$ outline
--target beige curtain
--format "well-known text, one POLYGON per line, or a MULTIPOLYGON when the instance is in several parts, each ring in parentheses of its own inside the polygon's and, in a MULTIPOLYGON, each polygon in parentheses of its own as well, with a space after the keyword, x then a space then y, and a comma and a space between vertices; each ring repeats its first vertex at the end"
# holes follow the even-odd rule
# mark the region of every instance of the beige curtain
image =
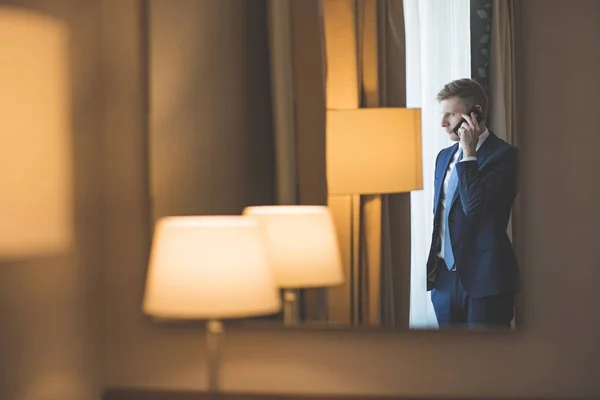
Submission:
MULTIPOLYGON (((408 329, 409 323, 410 295, 411 232, 410 211, 410 193, 382 195, 382 212, 381 303, 381 325, 389 327, 408 329)), ((380 106, 391 107, 406 107, 406 61, 404 31, 404 9, 402 0, 378 0, 378 21, 379 27, 378 40, 380 52, 379 57, 379 90, 380 106)))
POLYGON ((516 108, 515 100, 514 41, 513 0, 493 0, 492 9, 490 72, 490 119, 489 123, 492 130, 508 142, 517 145, 515 112, 516 108))
MULTIPOLYGON (((515 41, 514 0, 493 0, 492 7, 491 42, 489 93, 490 101, 489 126, 497 135, 517 147, 519 143, 516 127, 517 109, 515 91, 515 41)), ((518 259, 523 259, 519 256, 522 250, 519 220, 520 202, 520 197, 517 197, 512 213, 508 231, 513 243, 518 259)), ((516 326, 521 323, 521 315, 520 311, 522 299, 519 295, 516 300, 515 321, 516 326)))
POLYGON ((300 204, 325 205, 327 201, 325 163, 325 122, 324 71, 322 67, 323 51, 319 26, 321 21, 318 0, 293 1, 289 0, 269 0, 269 29, 273 115, 276 156, 276 199, 279 204, 300 204))
MULTIPOLYGON (((276 204, 327 205, 327 197, 325 161, 325 109, 323 56, 324 52, 320 29, 321 17, 319 0, 294 1, 290 0, 268 0, 272 106, 274 133, 276 176, 276 204)), ((300 290, 299 313, 303 320, 319 320, 326 319, 326 290, 319 289, 300 290)))

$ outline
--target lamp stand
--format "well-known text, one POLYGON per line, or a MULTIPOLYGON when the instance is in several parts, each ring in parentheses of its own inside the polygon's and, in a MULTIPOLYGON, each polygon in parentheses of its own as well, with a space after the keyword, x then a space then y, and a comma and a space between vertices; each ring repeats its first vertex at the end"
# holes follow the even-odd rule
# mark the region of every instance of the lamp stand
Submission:
POLYGON ((206 335, 208 374, 208 390, 212 397, 216 398, 219 392, 220 380, 219 382, 220 362, 220 341, 224 328, 222 322, 215 320, 209 320, 206 324, 206 335))
POLYGON ((283 309, 284 313, 284 325, 294 325, 298 323, 297 306, 297 295, 295 289, 285 289, 283 297, 284 299, 283 309))

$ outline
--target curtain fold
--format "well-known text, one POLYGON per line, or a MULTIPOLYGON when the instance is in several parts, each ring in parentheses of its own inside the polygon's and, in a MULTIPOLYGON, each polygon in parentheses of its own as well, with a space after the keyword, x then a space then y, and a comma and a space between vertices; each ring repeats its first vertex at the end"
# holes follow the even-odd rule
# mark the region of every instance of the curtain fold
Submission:
POLYGON ((324 45, 319 27, 322 23, 322 18, 319 0, 304 0, 300 2, 288 0, 269 0, 269 28, 272 108, 276 153, 276 174, 277 204, 327 205, 327 195, 325 153, 325 70, 323 61, 324 45))
POLYGON ((514 47, 514 23, 513 19, 514 11, 513 0, 494 0, 492 14, 493 16, 491 38, 490 77, 490 88, 489 92, 490 102, 489 122, 490 128, 502 138, 513 145, 517 145, 515 112, 516 108, 515 99, 514 47))
POLYGON ((294 100, 294 84, 293 77, 292 44, 291 11, 289 0, 270 0, 268 11, 269 30, 272 111, 275 157, 275 200, 277 204, 297 204, 298 198, 298 183, 296 170, 297 166, 296 153, 296 138, 294 100))
MULTIPOLYGON (((269 0, 268 4, 272 106, 275 146, 276 184, 276 204, 319 205, 327 204, 326 168, 325 163, 325 109, 323 56, 324 52, 321 34, 319 28, 322 17, 318 0, 304 0, 300 2, 288 0, 269 0)), ((322 289, 304 289, 299 291, 298 312, 303 320, 326 320, 326 291, 322 289)))
MULTIPOLYGON (((381 195, 381 247, 380 300, 381 326, 399 329, 407 329, 409 325, 411 240, 410 223, 410 193, 405 193, 381 195)), ((379 89, 380 107, 406 107, 406 54, 403 0, 379 0, 378 5, 379 43, 379 89)))
POLYGON ((327 205, 326 161, 325 155, 326 143, 326 113, 324 55, 323 42, 321 33, 322 15, 319 0, 308 0, 296 1, 292 0, 290 4, 291 8, 292 43, 292 65, 294 81, 294 96, 296 139, 297 176, 298 184, 298 203, 305 205, 327 205))

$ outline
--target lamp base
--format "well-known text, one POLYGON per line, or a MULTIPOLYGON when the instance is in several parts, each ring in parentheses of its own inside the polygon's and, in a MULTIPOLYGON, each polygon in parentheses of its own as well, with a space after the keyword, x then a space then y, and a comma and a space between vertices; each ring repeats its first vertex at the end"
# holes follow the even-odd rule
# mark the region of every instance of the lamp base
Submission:
POLYGON ((298 323, 297 297, 297 292, 293 289, 285 289, 283 297, 284 297, 283 312, 284 310, 284 324, 288 326, 294 325, 298 323))
POLYGON ((220 385, 219 377, 220 367, 219 363, 220 359, 220 341, 224 328, 222 322, 217 320, 209 320, 206 324, 207 365, 208 367, 208 392, 212 394, 216 399, 216 396, 219 392, 219 383, 220 385))

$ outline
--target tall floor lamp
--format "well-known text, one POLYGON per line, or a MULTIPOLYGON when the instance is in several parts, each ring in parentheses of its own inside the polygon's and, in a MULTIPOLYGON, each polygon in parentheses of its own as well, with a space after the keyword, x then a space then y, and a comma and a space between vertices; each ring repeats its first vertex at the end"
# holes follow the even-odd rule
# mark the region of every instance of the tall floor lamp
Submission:
MULTIPOLYGON (((350 243, 345 248, 349 248, 348 261, 345 266, 346 284, 338 294, 350 295, 350 302, 336 301, 336 317, 354 324, 368 323, 377 325, 380 318, 382 284, 381 265, 368 265, 368 272, 360 258, 365 249, 365 236, 370 243, 370 250, 379 255, 381 251, 381 232, 367 232, 361 213, 360 196, 410 192, 422 188, 421 110, 405 108, 358 108, 358 109, 327 110, 327 176, 329 200, 334 202, 336 197, 349 196, 351 200, 349 215, 335 215, 340 240, 347 239, 350 243), (344 227, 350 219, 348 232, 344 227)), ((373 224, 380 229, 382 224, 373 224)))

